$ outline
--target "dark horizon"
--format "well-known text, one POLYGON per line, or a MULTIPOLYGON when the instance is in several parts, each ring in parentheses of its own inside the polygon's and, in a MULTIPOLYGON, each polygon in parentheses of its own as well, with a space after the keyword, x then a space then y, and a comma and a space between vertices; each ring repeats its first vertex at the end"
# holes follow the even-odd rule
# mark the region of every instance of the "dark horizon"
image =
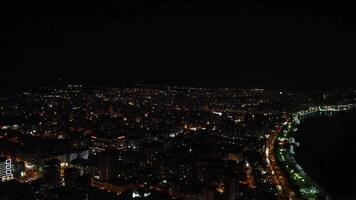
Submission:
POLYGON ((321 82, 321 78, 317 78, 313 80, 295 80, 293 81, 281 78, 282 85, 274 82, 270 83, 266 83, 260 80, 250 81, 241 78, 235 79, 224 80, 217 82, 213 82, 201 79, 195 80, 188 80, 190 79, 183 80, 173 79, 167 80, 147 78, 130 78, 130 79, 119 77, 111 77, 107 75, 90 74, 86 73, 86 77, 83 77, 79 74, 73 74, 69 75, 58 72, 33 72, 21 73, 10 71, 3 71, 5 75, 0 81, 3 90, 5 89, 11 91, 16 88, 19 89, 25 89, 50 86, 64 86, 72 84, 77 84, 86 86, 101 87, 133 87, 137 86, 146 87, 169 87, 173 86, 182 87, 211 88, 211 89, 218 88, 247 89, 271 89, 296 91, 301 90, 307 91, 320 90, 344 90, 355 89, 356 87, 348 82, 340 82, 337 84, 327 80, 328 77, 321 82))
POLYGON ((0 38, 0 72, 2 76, 2 83, 10 85, 16 80, 38 84, 46 81, 48 73, 71 82, 89 84, 119 86, 123 83, 147 82, 162 85, 176 84, 186 86, 246 88, 317 89, 355 88, 356 84, 353 80, 352 69, 356 62, 354 55, 356 48, 354 31, 356 27, 353 21, 355 15, 350 6, 339 3, 260 3, 243 1, 236 4, 232 1, 179 3, 116 3, 112 1, 97 4, 89 3, 39 3, 29 2, 19 6, 12 3, 5 3, 1 6, 3 29, 0 38))

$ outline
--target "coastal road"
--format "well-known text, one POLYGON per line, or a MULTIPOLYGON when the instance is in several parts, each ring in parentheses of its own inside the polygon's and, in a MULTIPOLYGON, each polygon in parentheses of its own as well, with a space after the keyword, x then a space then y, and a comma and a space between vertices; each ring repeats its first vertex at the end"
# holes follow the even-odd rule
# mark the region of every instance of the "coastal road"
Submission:
POLYGON ((278 199, 288 199, 293 200, 298 199, 294 191, 293 192, 293 187, 289 184, 288 180, 283 171, 279 167, 275 157, 274 151, 275 142, 277 137, 281 130, 281 128, 277 128, 267 139, 266 148, 266 155, 267 167, 270 175, 273 182, 277 187, 278 191, 278 199))

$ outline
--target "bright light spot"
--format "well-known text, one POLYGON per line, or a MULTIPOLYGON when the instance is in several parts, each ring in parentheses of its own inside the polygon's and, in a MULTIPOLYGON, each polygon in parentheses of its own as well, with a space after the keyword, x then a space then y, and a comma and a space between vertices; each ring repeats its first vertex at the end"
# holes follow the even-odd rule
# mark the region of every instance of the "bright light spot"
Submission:
POLYGON ((141 196, 137 191, 136 191, 135 190, 132 194, 132 198, 142 197, 141 196))
POLYGON ((220 112, 213 111, 212 113, 217 115, 222 116, 222 113, 220 112))
POLYGON ((20 173, 21 177, 23 177, 27 174, 23 171, 20 173))

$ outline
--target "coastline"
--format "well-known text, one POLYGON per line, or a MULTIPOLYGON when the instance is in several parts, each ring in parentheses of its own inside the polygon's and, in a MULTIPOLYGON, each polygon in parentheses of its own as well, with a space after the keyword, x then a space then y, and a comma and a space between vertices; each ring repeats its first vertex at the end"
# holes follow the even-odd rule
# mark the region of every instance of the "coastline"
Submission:
POLYGON ((325 199, 329 199, 331 198, 327 192, 322 188, 313 180, 312 180, 304 170, 298 163, 295 158, 294 147, 299 144, 295 141, 295 133, 300 122, 304 117, 317 112, 335 112, 346 111, 356 107, 352 104, 348 104, 346 105, 341 105, 325 106, 313 107, 293 114, 291 118, 281 126, 280 130, 274 138, 273 154, 275 154, 276 159, 277 163, 284 173, 285 177, 288 181, 297 195, 295 195, 303 199, 315 199, 320 198, 325 199))

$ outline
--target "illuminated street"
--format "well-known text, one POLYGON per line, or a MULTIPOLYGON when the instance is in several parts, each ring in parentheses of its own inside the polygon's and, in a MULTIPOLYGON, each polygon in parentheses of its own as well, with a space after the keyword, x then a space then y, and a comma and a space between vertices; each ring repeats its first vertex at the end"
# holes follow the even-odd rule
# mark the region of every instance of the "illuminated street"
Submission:
POLYGON ((292 187, 289 183, 287 178, 284 173, 279 167, 274 154, 275 148, 275 141, 277 137, 281 130, 280 128, 277 128, 269 137, 267 140, 266 149, 266 157, 268 165, 269 172, 271 175, 272 179, 277 186, 279 191, 278 193, 279 195, 279 199, 292 199, 290 200, 297 199, 292 187))
POLYGON ((310 108, 307 110, 300 111, 293 115, 293 121, 289 121, 284 123, 281 128, 277 128, 269 137, 267 140, 266 149, 265 153, 269 171, 272 175, 272 179, 279 188, 279 198, 283 199, 287 198, 292 199, 297 199, 298 196, 309 199, 315 199, 320 196, 324 198, 329 198, 325 191, 313 182, 294 159, 293 154, 294 154, 293 147, 294 143, 293 132, 295 132, 295 127, 293 127, 292 122, 295 124, 299 124, 301 118, 314 112, 335 112, 348 110, 353 108, 354 105, 336 105, 338 106, 315 107, 310 108), (295 186, 291 186, 290 181, 294 183, 295 186), (287 146, 288 142, 292 146, 287 146), (294 192, 298 190, 298 195, 294 192), (281 169, 282 166, 285 169, 281 169))

